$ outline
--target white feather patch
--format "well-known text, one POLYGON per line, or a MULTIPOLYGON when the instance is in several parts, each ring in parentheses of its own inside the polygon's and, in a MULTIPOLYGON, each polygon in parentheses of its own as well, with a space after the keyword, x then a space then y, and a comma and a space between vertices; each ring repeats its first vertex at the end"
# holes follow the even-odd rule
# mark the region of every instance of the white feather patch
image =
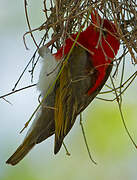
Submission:
MULTIPOLYGON (((47 91, 51 85, 52 85, 56 78, 60 68, 59 61, 58 63, 52 54, 51 54, 49 49, 44 46, 39 49, 39 54, 42 58, 41 57, 42 64, 40 73, 39 78, 38 85, 37 83, 37 88, 40 92, 42 97, 44 97, 46 95, 47 91)), ((29 136, 36 124, 42 114, 41 107, 40 107, 35 116, 35 119, 34 119, 32 124, 27 133, 25 139, 29 136)))
POLYGON ((42 58, 42 64, 40 73, 39 78, 39 80, 37 86, 38 90, 40 91, 42 96, 46 96, 45 95, 50 86, 52 85, 56 78, 60 68, 59 61, 58 63, 52 54, 51 54, 49 49, 47 47, 43 46, 38 50, 39 54, 42 58))

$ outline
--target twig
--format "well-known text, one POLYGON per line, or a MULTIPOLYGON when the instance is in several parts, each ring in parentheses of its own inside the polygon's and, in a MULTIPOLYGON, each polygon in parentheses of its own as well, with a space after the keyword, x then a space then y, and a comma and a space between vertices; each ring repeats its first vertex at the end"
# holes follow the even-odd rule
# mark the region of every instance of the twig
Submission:
POLYGON ((6 97, 15 93, 29 88, 32 87, 36 86, 36 84, 32 84, 32 85, 27 86, 16 90, 8 93, 1 96, 0 97, 1 98, 2 98, 6 97))
MULTIPOLYGON (((119 102, 119 98, 117 94, 117 91, 115 90, 115 93, 118 105, 121 117, 123 124, 127 134, 128 134, 129 137, 131 141, 135 147, 136 149, 137 147, 137 146, 130 133, 126 125, 125 121, 122 110, 122 106, 121 108, 122 104, 119 102)), ((114 89, 115 89, 115 86, 113 80, 111 76, 110 77, 111 81, 114 89)))
MULTIPOLYGON (((39 48, 39 46, 38 46, 34 37, 32 33, 32 32, 29 20, 28 15, 27 7, 28 3, 27 5, 27 0, 24 0, 25 13, 28 26, 30 32, 31 38, 32 36, 33 41, 37 48, 39 48)), ((25 42, 25 46, 27 47, 26 44, 25 42)), ((29 48, 27 48, 27 49, 28 49, 29 48)))
POLYGON ((85 133, 82 121, 82 113, 80 113, 80 124, 83 136, 84 140, 88 153, 89 156, 91 161, 95 164, 96 164, 98 163, 94 160, 93 159, 91 155, 87 141, 85 134, 85 133))

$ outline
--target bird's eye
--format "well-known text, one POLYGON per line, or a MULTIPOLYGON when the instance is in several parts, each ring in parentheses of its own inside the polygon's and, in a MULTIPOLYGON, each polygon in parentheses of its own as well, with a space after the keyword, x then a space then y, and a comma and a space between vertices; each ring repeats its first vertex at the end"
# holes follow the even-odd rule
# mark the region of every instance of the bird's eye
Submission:
POLYGON ((104 30, 102 32, 104 37, 105 36, 106 37, 107 36, 107 32, 108 31, 104 30))

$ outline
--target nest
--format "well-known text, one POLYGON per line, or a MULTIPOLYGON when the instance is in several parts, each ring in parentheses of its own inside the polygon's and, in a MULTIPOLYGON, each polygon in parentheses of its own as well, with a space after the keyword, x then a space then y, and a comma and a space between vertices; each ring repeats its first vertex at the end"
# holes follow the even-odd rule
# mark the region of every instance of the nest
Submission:
MULTIPOLYGON (((132 59, 132 63, 136 64, 137 60, 135 55, 137 52, 137 17, 136 4, 136 0, 123 0, 118 1, 112 0, 97 0, 99 1, 91 0, 43 0, 43 12, 45 16, 46 21, 39 27, 32 29, 31 28, 28 16, 27 0, 25 0, 25 9, 27 21, 28 23, 29 31, 25 33, 25 35, 29 33, 31 36, 37 48, 39 48, 40 44, 36 42, 32 32, 46 31, 44 35, 41 42, 43 45, 47 39, 48 41, 50 36, 53 41, 51 49, 54 47, 57 49, 61 47, 68 36, 79 31, 84 21, 92 10, 96 9, 97 11, 102 17, 114 22, 118 30, 119 38, 126 49, 125 48, 126 54, 130 53, 132 59)), ((87 27, 90 21, 90 20, 86 22, 87 27)))

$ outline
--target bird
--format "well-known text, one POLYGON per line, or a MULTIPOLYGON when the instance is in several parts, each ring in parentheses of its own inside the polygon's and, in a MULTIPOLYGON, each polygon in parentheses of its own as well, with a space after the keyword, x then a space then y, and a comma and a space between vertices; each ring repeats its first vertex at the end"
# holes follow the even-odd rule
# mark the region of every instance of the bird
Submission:
POLYGON ((107 19, 101 18, 99 14, 94 9, 91 13, 92 22, 86 29, 80 32, 78 37, 78 31, 76 34, 72 34, 66 39, 64 44, 56 53, 52 54, 46 46, 42 46, 39 50, 39 54, 42 59, 42 67, 40 72, 38 84, 37 86, 40 92, 41 98, 43 98, 49 89, 51 85, 55 82, 54 86, 44 101, 36 114, 35 118, 24 139, 21 145, 17 149, 13 155, 5 162, 8 164, 15 165, 22 160, 35 145, 40 143, 45 140, 49 137, 53 135, 55 136, 54 141, 54 154, 58 153, 62 145, 64 139, 71 129, 76 120, 77 116, 89 105, 98 94, 104 85, 110 75, 113 66, 113 62, 118 52, 120 46, 120 42, 118 36, 118 32, 116 27, 114 23, 107 19), (65 59, 68 55, 71 49, 72 51, 66 62, 65 59), (72 48, 74 42, 77 37, 77 40, 72 50, 72 48), (62 70, 60 74, 59 73, 62 67, 62 70), (56 79, 58 75, 58 79, 56 79))

